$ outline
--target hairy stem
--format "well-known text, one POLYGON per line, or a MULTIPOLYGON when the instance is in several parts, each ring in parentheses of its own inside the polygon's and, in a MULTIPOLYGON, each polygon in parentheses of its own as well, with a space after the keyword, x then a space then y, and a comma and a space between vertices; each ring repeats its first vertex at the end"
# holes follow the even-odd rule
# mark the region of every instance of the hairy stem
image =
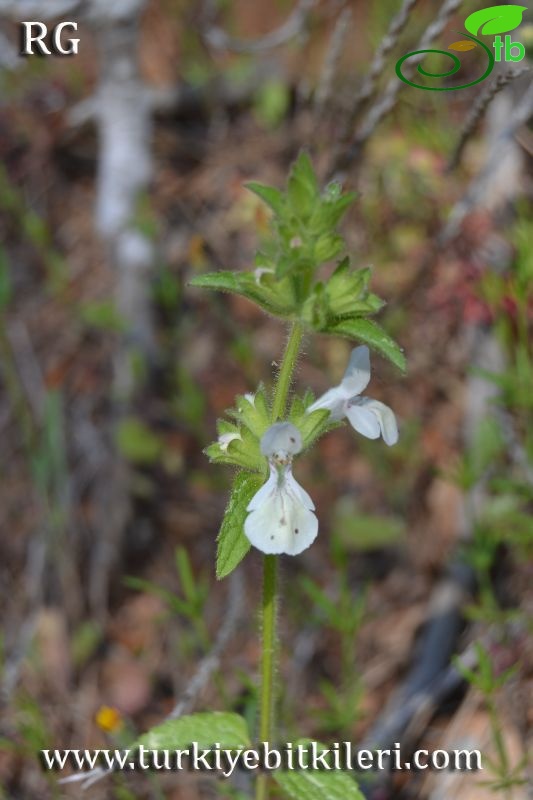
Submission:
MULTIPOLYGON (((259 738, 260 742, 272 742, 272 737, 274 725, 274 682, 276 639, 277 589, 277 555, 265 555, 263 563, 262 629, 262 649, 261 682, 259 738)), ((256 787, 256 800, 266 800, 268 796, 268 774, 262 774, 258 776, 256 787)))
MULTIPOLYGON (((277 587, 278 556, 265 554, 263 562, 262 627, 262 646, 261 669, 260 702, 259 741, 272 742, 274 731, 274 711, 275 693, 274 689, 276 642, 277 587)), ((303 331, 300 323, 294 323, 290 333, 279 374, 274 397, 272 414, 274 422, 284 415, 293 374, 302 341, 303 331)), ((267 800, 269 795, 269 775, 264 773, 258 776, 256 784, 256 800, 267 800)))
POLYGON ((264 560, 263 593, 263 641, 262 664, 262 691, 261 702, 260 739, 266 741, 271 737, 273 725, 273 694, 274 660, 276 644, 275 637, 277 597, 276 593, 277 583, 277 557, 272 555, 265 555, 264 560))
POLYGON ((293 373, 301 345, 303 334, 303 330, 301 324, 297 322, 292 325, 279 374, 273 404, 272 415, 274 423, 284 414, 293 373))

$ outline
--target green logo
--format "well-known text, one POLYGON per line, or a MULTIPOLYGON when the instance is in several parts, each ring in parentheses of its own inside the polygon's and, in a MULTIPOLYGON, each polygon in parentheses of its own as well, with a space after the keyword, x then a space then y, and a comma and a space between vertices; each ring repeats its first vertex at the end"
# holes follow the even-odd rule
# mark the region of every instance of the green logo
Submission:
POLYGON ((396 65, 396 74, 402 81, 415 88, 433 91, 452 91, 473 86, 485 80, 492 71, 495 63, 500 61, 515 62, 521 61, 525 55, 525 47, 521 42, 514 42, 509 34, 503 40, 500 34, 512 31, 521 24, 523 13, 528 7, 517 5, 499 5, 479 10, 469 15, 465 22, 466 33, 460 34, 466 38, 453 43, 445 50, 424 49, 411 52, 399 59, 396 65), (447 78, 457 73, 461 66, 461 61, 455 54, 448 51, 465 52, 478 47, 482 48, 487 57, 487 66, 482 76, 470 82, 456 86, 433 86, 423 85, 412 81, 403 74, 402 69, 405 61, 411 57, 432 53, 441 54, 452 60, 453 66, 446 72, 428 72, 420 63, 417 68, 419 74, 427 78, 447 78), (492 46, 494 54, 488 45, 476 37, 480 34, 486 36, 496 35, 492 46))

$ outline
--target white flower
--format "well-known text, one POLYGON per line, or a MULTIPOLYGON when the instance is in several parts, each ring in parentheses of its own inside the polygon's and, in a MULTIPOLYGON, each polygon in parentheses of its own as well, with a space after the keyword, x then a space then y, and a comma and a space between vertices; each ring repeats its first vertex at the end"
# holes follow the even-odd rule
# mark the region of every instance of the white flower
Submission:
POLYGON ((371 439, 376 439, 381 435, 388 446, 394 445, 398 439, 398 430, 395 416, 392 410, 382 402, 359 395, 369 383, 370 377, 370 364, 369 351, 366 345, 353 349, 344 377, 339 385, 329 390, 307 409, 307 413, 320 409, 330 410, 331 419, 337 421, 346 417, 354 429, 363 435, 371 439))
POLYGON ((227 432, 219 435, 218 439, 218 443, 221 450, 227 452, 229 446, 232 441, 237 440, 242 440, 240 433, 236 432, 227 432))
POLYGON ((302 446, 301 435, 297 428, 290 423, 276 423, 267 430, 261 440, 261 452, 269 458, 270 476, 266 482, 253 497, 246 509, 249 513, 244 526, 245 534, 252 544, 264 553, 296 555, 311 545, 318 533, 318 520, 313 512, 315 507, 309 495, 297 482, 293 476, 291 464, 293 455, 300 452, 302 446))
POLYGON ((310 497, 294 478, 290 466, 271 466, 269 479, 254 496, 247 507, 249 514, 245 522, 245 534, 252 544, 264 553, 297 555, 312 544, 318 532, 318 520, 313 511, 315 507, 310 497))

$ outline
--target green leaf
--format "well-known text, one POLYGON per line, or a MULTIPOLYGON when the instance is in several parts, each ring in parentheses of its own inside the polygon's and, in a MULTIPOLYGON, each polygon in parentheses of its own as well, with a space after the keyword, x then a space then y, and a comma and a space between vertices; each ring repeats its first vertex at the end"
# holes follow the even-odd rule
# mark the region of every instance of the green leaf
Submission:
POLYGON ((513 30, 521 24, 523 13, 528 7, 517 5, 498 5, 483 9, 473 13, 465 20, 465 27, 468 32, 475 36, 479 34, 490 35, 505 33, 513 30))
MULTIPOLYGON (((234 465, 249 471, 255 472, 259 471, 263 468, 265 461, 264 456, 261 455, 259 447, 259 438, 253 434, 250 430, 243 427, 240 431, 241 438, 232 440, 227 447, 222 448, 218 441, 211 444, 204 451, 205 453, 213 463, 222 463, 234 465)), ((269 426, 268 422, 263 429, 265 430, 269 426)))
MULTIPOLYGON (((278 770, 273 773, 273 778, 285 795, 293 800, 364 800, 364 796, 360 792, 356 783, 347 772, 338 770, 307 769, 302 771, 296 770, 286 771, 278 770)), ((299 745, 310 745, 309 741, 302 740, 295 744, 299 745)), ((318 751, 327 750, 325 746, 317 743, 318 751)))
POLYGON ((316 203, 319 198, 319 188, 315 173, 310 159, 307 153, 301 152, 291 170, 288 182, 287 196, 291 209, 298 218, 307 218, 313 211, 316 203))
POLYGON ((218 544, 216 570, 217 578, 221 579, 228 576, 236 567, 247 553, 251 545, 244 533, 244 524, 247 514, 247 506, 254 495, 264 482, 264 478, 260 475, 251 473, 241 472, 236 477, 217 540, 218 544))
POLYGON ((406 362, 404 354, 401 349, 377 323, 364 319, 346 319, 328 326, 323 332, 328 334, 337 335, 356 340, 364 343, 375 349, 388 359, 404 373, 406 369, 406 362))
POLYGON ((289 281, 275 281, 271 275, 264 275, 260 278, 249 272, 220 271, 215 273, 208 273, 194 277, 190 282, 191 286, 236 294, 244 297, 257 304, 267 312, 282 318, 289 318, 295 309, 289 281))
MULTIPOLYGON (((294 395, 291 405, 289 414, 288 419, 295 425, 295 420, 299 420, 303 416, 305 411, 307 407, 305 404, 304 399, 299 397, 298 395, 294 395)), ((310 405, 311 403, 307 404, 310 405)))
POLYGON ((75 667, 78 668, 85 666, 89 659, 95 654, 105 637, 104 631, 99 623, 90 620, 79 625, 72 633, 70 639, 70 649, 72 661, 75 667))
POLYGON ((123 580, 124 585, 130 588, 147 594, 151 594, 162 599, 175 613, 182 614, 186 617, 191 618, 191 610, 189 604, 178 597, 170 591, 163 588, 157 584, 145 579, 135 576, 125 576, 123 580))
POLYGON ((317 240, 314 246, 314 257, 318 263, 326 262, 331 260, 341 252, 344 246, 344 241, 342 237, 330 232, 321 235, 317 240))
POLYGON ((376 313, 380 310, 386 305, 385 301, 375 294, 370 292, 362 302, 362 306, 366 304, 366 308, 372 313, 376 313))
POLYGON ((302 587, 313 602, 326 618, 329 624, 334 626, 339 617, 339 611, 337 602, 332 600, 323 589, 322 589, 312 580, 307 575, 303 575, 301 579, 302 587))
POLYGON ((176 568, 178 575, 182 592, 188 602, 193 606, 196 601, 198 596, 197 589, 197 584, 194 577, 189 557, 187 552, 183 546, 176 547, 175 556, 176 568))
POLYGON ((205 288, 225 292, 234 292, 239 293, 239 277, 237 273, 230 271, 221 271, 219 272, 202 274, 194 277, 189 281, 189 285, 199 288, 205 288))
POLYGON ((6 309, 11 299, 12 293, 11 281, 8 260, 5 251, 0 248, 0 312, 6 309))
POLYGON ((316 771, 294 772, 283 772, 279 771, 274 774, 274 779, 285 795, 293 800, 365 800, 355 783, 347 774, 339 771, 326 772, 316 771))
POLYGON ((255 182, 250 182, 245 185, 245 187, 257 195, 278 215, 282 215, 285 208, 285 198, 282 192, 275 188, 255 182))
POLYGON ((141 745, 150 750, 169 750, 182 749, 194 742, 202 749, 207 749, 218 743, 225 749, 247 748, 250 744, 250 737, 245 719, 236 713, 228 712, 200 712, 173 720, 168 720, 160 725, 153 728, 137 740, 137 746, 141 745))
POLYGON ((142 464, 152 464, 156 462, 162 454, 163 448, 163 443, 160 437, 154 433, 140 420, 134 417, 128 417, 119 424, 116 434, 116 439, 119 450, 125 458, 133 463, 142 464))
POLYGON ((278 80, 269 80, 258 90, 254 104, 254 112, 260 123, 269 128, 274 128, 282 121, 286 114, 289 106, 290 98, 286 82, 278 80))
POLYGON ((119 332, 125 331, 127 327, 125 320, 119 313, 112 300, 105 300, 103 301, 88 302, 79 307, 81 319, 87 326, 106 331, 119 332))
POLYGON ((314 233, 334 230, 348 209, 357 198, 357 194, 353 192, 349 192, 336 196, 334 192, 326 188, 326 194, 322 196, 321 201, 309 221, 309 230, 314 233))
POLYGON ((236 400, 236 410, 230 410, 226 413, 233 415, 252 432, 257 439, 260 439, 271 423, 271 412, 266 399, 264 389, 261 385, 255 394, 241 395, 237 395, 236 400))
POLYGON ((383 516, 363 514, 357 506, 352 497, 347 496, 342 498, 337 502, 334 512, 334 528, 336 541, 347 551, 366 552, 397 545, 405 533, 405 526, 401 518, 393 516, 383 516))
POLYGON ((339 265, 325 286, 327 309, 326 318, 330 320, 333 316, 338 322, 344 319, 360 317, 375 313, 383 307, 384 303, 380 298, 368 291, 368 286, 371 275, 371 268, 366 268, 354 270, 349 270, 349 259, 345 258, 339 265))
POLYGON ((298 409, 294 406, 294 413, 292 408, 289 420, 300 430, 302 438, 303 447, 307 448, 327 429, 330 412, 324 409, 319 409, 310 413, 297 413, 298 409))
POLYGON ((244 467, 248 465, 243 464, 239 454, 233 454, 229 449, 224 451, 216 441, 206 447, 203 452, 209 459, 212 463, 227 464, 239 467, 244 467))
POLYGON ((477 479, 480 479, 485 470, 494 464, 499 455, 505 451, 505 445, 500 426, 498 421, 492 417, 486 417, 478 420, 474 430, 473 441, 470 448, 470 455, 477 479))

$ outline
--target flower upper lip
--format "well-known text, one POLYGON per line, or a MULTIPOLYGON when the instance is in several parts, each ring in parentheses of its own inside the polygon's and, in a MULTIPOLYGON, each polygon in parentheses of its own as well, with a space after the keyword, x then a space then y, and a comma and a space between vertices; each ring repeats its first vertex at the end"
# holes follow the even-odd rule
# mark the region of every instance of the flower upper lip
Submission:
POLYGON ((286 422, 279 422, 273 424, 265 433, 261 440, 261 453, 269 459, 270 461, 280 465, 287 465, 291 463, 293 456, 302 451, 302 439, 300 431, 292 423, 286 422))
POLYGON ((374 439, 382 435, 384 440, 389 446, 395 444, 398 439, 398 431, 396 419, 393 411, 383 403, 360 394, 366 387, 370 380, 370 357, 368 347, 360 346, 352 351, 344 377, 339 385, 327 391, 307 409, 308 413, 320 409, 325 409, 330 411, 331 420, 337 421, 346 417, 354 429, 368 438, 374 439))

